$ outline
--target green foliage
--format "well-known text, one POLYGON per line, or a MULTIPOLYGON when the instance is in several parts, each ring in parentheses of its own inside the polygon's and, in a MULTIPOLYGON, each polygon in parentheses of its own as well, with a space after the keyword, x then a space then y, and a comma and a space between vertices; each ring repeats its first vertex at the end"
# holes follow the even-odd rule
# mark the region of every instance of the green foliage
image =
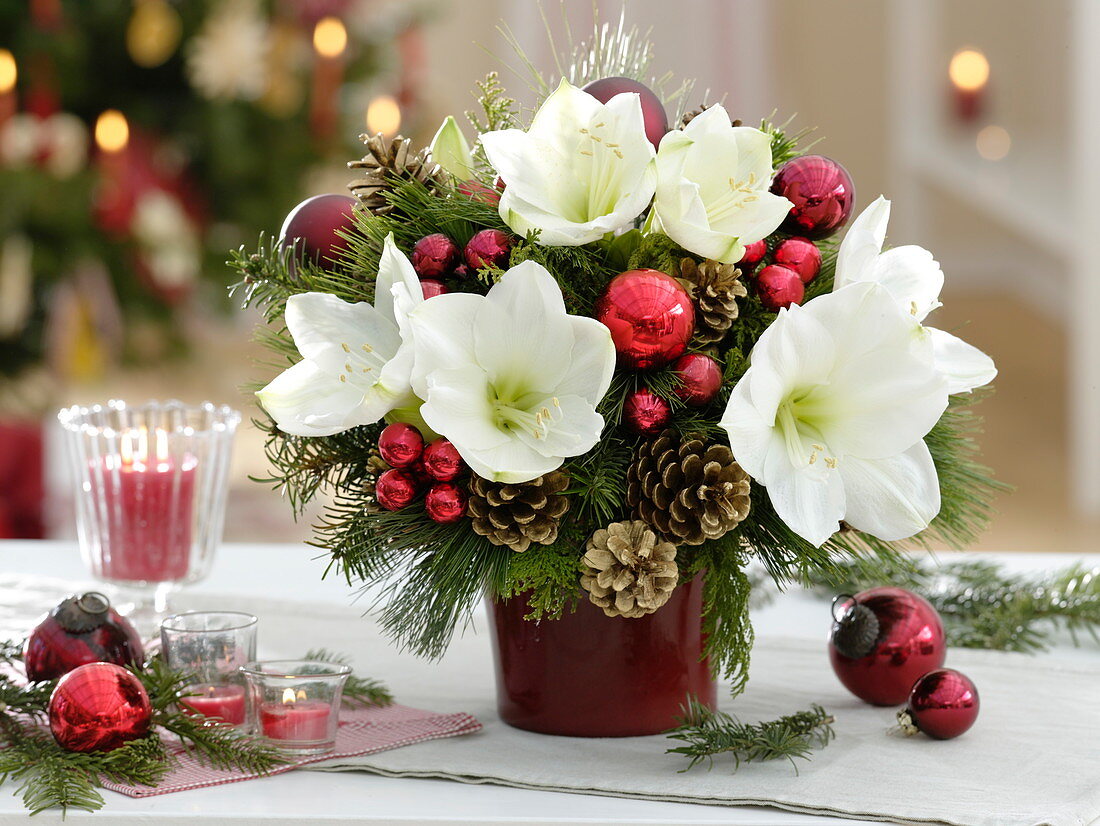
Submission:
POLYGON ((749 668, 754 636, 749 610, 752 585, 745 571, 743 555, 713 543, 706 543, 697 554, 694 564, 687 574, 688 578, 701 571, 704 577, 704 632, 706 636, 706 650, 713 670, 730 684, 731 693, 735 696, 743 691, 749 678, 749 668))
POLYGON ((578 596, 578 576, 586 537, 578 535, 575 530, 563 529, 558 541, 548 546, 534 545, 523 553, 513 553, 509 560, 505 582, 500 597, 517 597, 527 593, 530 611, 526 619, 559 618, 566 609, 573 610, 578 596))
MULTIPOLYGON (((778 167, 789 160, 799 155, 806 154, 818 141, 814 141, 804 146, 804 140, 815 130, 808 128, 792 133, 788 130, 795 116, 792 116, 781 124, 774 124, 769 117, 762 120, 759 129, 770 136, 773 166, 778 167)), ((775 117, 774 111, 770 117, 775 117)))
MULTIPOLYGON (((346 680, 342 694, 343 704, 351 706, 387 706, 393 704, 393 696, 385 686, 380 681, 370 678, 360 677, 353 673, 346 680)), ((316 661, 350 666, 351 662, 346 656, 328 651, 323 649, 312 649, 305 654, 303 659, 307 661, 316 661)))
POLYGON ((669 738, 686 744, 667 749, 665 753, 680 754, 689 758, 688 770, 705 760, 710 768, 716 755, 727 754, 733 758, 733 770, 737 770, 742 763, 786 759, 797 769, 794 758, 809 759, 813 749, 825 747, 835 736, 831 725, 836 721, 821 706, 814 704, 807 710, 766 722, 743 723, 728 713, 709 709, 691 697, 685 710, 681 725, 666 734, 669 738))
MULTIPOLYGON (((507 95, 496 70, 487 74, 484 80, 477 82, 479 112, 467 111, 466 117, 478 135, 490 131, 505 129, 517 125, 516 101, 507 95)), ((495 184, 496 173, 488 162, 481 142, 477 141, 472 151, 476 171, 480 180, 489 185, 495 184)))

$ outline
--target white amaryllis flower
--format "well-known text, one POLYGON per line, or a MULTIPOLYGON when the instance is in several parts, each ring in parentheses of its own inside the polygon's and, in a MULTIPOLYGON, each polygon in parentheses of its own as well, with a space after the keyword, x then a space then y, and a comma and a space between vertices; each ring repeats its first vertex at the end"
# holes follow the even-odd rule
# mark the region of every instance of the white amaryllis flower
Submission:
POLYGON ((658 181, 654 209, 657 226, 667 235, 690 252, 725 263, 735 263, 743 257, 745 245, 763 239, 776 230, 792 206, 788 200, 769 191, 773 171, 770 137, 758 129, 733 126, 725 109, 716 104, 694 118, 681 130, 669 131, 661 141, 657 156, 658 181))
MULTIPOLYGON (((930 252, 919 246, 907 245, 882 251, 890 214, 891 202, 880 196, 853 221, 838 251, 834 285, 834 291, 853 283, 868 282, 881 284, 915 320, 922 323, 929 313, 941 306, 939 295, 944 283, 944 274, 930 252)), ((924 327, 932 343, 937 367, 947 377, 949 394, 968 392, 993 380, 997 373, 993 360, 977 348, 942 330, 924 327)))
POLYGON ((940 493, 935 465, 923 439, 947 408, 947 382, 935 367, 931 342, 911 315, 902 311, 883 286, 859 283, 783 311, 759 339, 752 352, 750 367, 735 387, 721 422, 738 462, 754 480, 765 486, 778 515, 798 534, 819 547, 837 530, 841 518, 858 529, 888 541, 906 538, 927 527, 940 509, 940 493))
POLYGON ((480 137, 488 159, 506 185, 498 207, 503 221, 519 235, 540 229, 540 243, 555 246, 576 246, 589 243, 630 224, 651 203, 656 183, 653 148, 646 137, 639 95, 632 93, 617 94, 605 104, 563 80, 537 111, 528 130, 508 129, 485 133, 480 137))
POLYGON ((565 457, 583 454, 598 442, 604 423, 595 407, 609 388, 616 356, 608 328, 594 319, 567 314, 558 282, 539 264, 528 261, 508 270, 485 296, 457 293, 439 296, 418 306, 411 315, 415 353, 413 388, 425 401, 420 412, 429 426, 449 439, 474 472, 485 478, 508 483, 526 482, 560 467, 565 457))
POLYGON ((392 410, 411 401, 410 381, 413 353, 407 315, 424 300, 418 277, 408 259, 395 247, 392 234, 386 240, 376 280, 374 306, 364 302, 350 303, 326 293, 312 292, 292 296, 286 304, 285 324, 303 358, 257 393, 260 403, 285 433, 303 436, 333 435, 358 425, 376 422, 392 410))

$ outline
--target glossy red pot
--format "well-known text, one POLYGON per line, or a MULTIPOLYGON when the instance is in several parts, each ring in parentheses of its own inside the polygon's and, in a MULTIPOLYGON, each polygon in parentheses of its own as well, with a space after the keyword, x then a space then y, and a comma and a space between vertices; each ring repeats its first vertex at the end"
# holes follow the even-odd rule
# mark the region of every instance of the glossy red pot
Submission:
POLYGON ((703 581, 701 577, 677 588, 667 604, 654 613, 637 619, 609 618, 586 599, 557 620, 530 621, 522 619, 530 610, 524 597, 492 602, 488 608, 493 639, 499 716, 511 726, 540 733, 582 737, 609 737, 653 735, 674 727, 689 695, 714 708, 718 688, 703 653, 704 637, 702 626, 703 581))

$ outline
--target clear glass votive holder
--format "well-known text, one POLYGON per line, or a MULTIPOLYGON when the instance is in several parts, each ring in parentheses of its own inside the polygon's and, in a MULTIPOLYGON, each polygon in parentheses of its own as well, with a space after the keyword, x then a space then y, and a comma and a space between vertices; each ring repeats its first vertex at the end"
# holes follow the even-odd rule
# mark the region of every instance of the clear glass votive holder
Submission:
POLYGON ((64 431, 75 484, 78 537, 82 554, 93 575, 133 595, 131 606, 118 606, 145 637, 154 636, 167 610, 168 593, 177 585, 196 582, 207 574, 223 529, 231 448, 240 413, 226 406, 152 401, 136 407, 114 399, 104 405, 74 406, 61 410, 57 416, 64 431))
POLYGON ((255 660, 257 619, 254 615, 235 611, 193 611, 169 616, 161 624, 161 651, 169 668, 187 673, 195 680, 187 689, 187 698, 181 701, 182 711, 192 711, 239 727, 247 724, 247 693, 241 666, 255 660))
POLYGON ((344 684, 351 673, 350 666, 316 661, 272 660, 249 663, 240 669, 248 684, 252 730, 274 746, 292 755, 311 755, 327 753, 334 749, 344 684))

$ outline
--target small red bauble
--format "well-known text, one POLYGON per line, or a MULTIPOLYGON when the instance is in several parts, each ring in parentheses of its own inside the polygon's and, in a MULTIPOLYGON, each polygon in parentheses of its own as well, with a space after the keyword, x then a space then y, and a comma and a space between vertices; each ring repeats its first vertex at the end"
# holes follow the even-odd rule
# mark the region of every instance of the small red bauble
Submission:
POLYGON ((876 705, 898 705, 905 702, 916 680, 926 673, 942 666, 946 656, 944 630, 939 614, 927 600, 909 591, 893 587, 878 587, 835 603, 833 628, 828 646, 830 660, 834 671, 844 686, 861 700, 876 705))
POLYGON ((425 509, 428 516, 434 521, 445 524, 456 522, 466 514, 467 508, 467 494, 462 488, 452 482, 438 482, 430 488, 425 498, 425 509))
POLYGON ((767 253, 767 246, 765 240, 760 240, 745 246, 745 253, 737 264, 737 266, 745 276, 751 275, 767 253))
POLYGON ((671 419, 671 406, 666 400, 656 395, 646 388, 640 388, 629 394, 625 400, 622 413, 623 421, 629 429, 640 435, 651 436, 660 433, 668 424, 671 419))
POLYGON ((392 466, 398 468, 410 466, 420 457, 424 449, 424 440, 419 430, 412 425, 402 422, 396 422, 387 426, 380 434, 378 444, 380 454, 385 461, 392 466))
POLYGON ((433 279, 424 279, 420 281, 422 293, 425 300, 448 293, 449 289, 444 282, 433 279))
POLYGON ((148 734, 152 715, 150 700, 142 683, 134 674, 119 666, 107 663, 92 663, 78 667, 61 678, 51 696, 48 707, 50 729, 56 741, 65 749, 76 752, 109 751, 148 734))
POLYGON ((642 110, 643 122, 647 138, 656 149, 663 136, 669 131, 667 115, 663 104, 659 97, 645 85, 635 80, 624 77, 607 77, 590 82, 581 90, 593 96, 602 103, 606 103, 620 93, 634 93, 639 95, 642 110))
POLYGON ((978 716, 980 705, 978 692, 973 682, 965 675, 955 669, 941 668, 924 675, 915 683, 909 695, 907 708, 898 712, 897 718, 902 729, 908 736, 920 731, 935 739, 949 739, 959 736, 971 728, 978 716))
POLYGON ((465 264, 459 264, 454 269, 452 273, 452 277, 461 279, 466 277, 469 273, 469 267, 465 264))
POLYGON ((299 204, 286 216, 280 234, 282 248, 294 247, 295 252, 291 259, 291 266, 296 261, 307 259, 323 267, 330 267, 339 261, 341 254, 349 248, 349 242, 340 236, 337 232, 352 232, 356 226, 353 211, 357 201, 352 197, 335 194, 326 194, 309 198, 299 204))
POLYGON ((459 192, 474 200, 493 205, 497 205, 500 200, 502 187, 496 189, 488 186, 476 180, 471 179, 458 183, 456 187, 459 192))
POLYGON ((446 276, 453 268, 458 261, 459 255, 459 250, 457 246, 452 240, 442 233, 435 233, 419 239, 413 247, 410 259, 415 271, 421 279, 436 279, 446 276))
POLYGON ((722 371, 719 365, 714 359, 702 354, 687 354, 680 357, 673 365, 673 370, 679 379, 680 384, 675 391, 676 395, 687 404, 693 406, 703 406, 709 403, 717 396, 722 384, 722 371))
POLYGON ((682 354, 694 330, 695 316, 694 305, 684 288, 674 279, 662 272, 650 268, 624 272, 612 279, 595 305, 595 317, 609 328, 621 366, 637 369, 647 369, 661 366, 682 354))
POLYGON ((378 477, 375 484, 375 495, 378 502, 383 508, 393 511, 399 510, 407 506, 416 498, 421 486, 419 482, 410 470, 393 468, 382 472, 378 477))
POLYGON ((510 236, 502 231, 494 229, 485 229, 476 233, 466 245, 464 253, 465 262, 471 268, 480 269, 492 266, 503 268, 508 262, 512 243, 510 236))
POLYGON ((130 623, 111 608, 108 598, 96 591, 65 599, 33 630, 27 641, 24 658, 27 678, 35 682, 57 678, 84 664, 96 662, 105 662, 120 665, 140 665, 143 658, 143 646, 139 635, 130 623))
POLYGON ((465 464, 457 450, 451 442, 443 437, 433 442, 425 448, 422 458, 426 473, 435 481, 450 482, 462 474, 465 468, 465 464))
POLYGON ((780 229, 791 234, 819 240, 832 235, 847 222, 854 206, 854 185, 848 172, 837 162, 821 155, 807 155, 792 159, 779 168, 770 191, 789 200, 793 205, 780 229))
POLYGON ((806 238, 790 238, 780 243, 773 255, 773 260, 775 264, 783 266, 796 272, 805 285, 809 283, 820 273, 821 261, 821 253, 815 244, 806 238))
POLYGON ((756 278, 756 292, 764 308, 772 312, 777 312, 794 304, 800 304, 804 298, 805 286, 798 273, 784 266, 772 264, 764 268, 756 278))

